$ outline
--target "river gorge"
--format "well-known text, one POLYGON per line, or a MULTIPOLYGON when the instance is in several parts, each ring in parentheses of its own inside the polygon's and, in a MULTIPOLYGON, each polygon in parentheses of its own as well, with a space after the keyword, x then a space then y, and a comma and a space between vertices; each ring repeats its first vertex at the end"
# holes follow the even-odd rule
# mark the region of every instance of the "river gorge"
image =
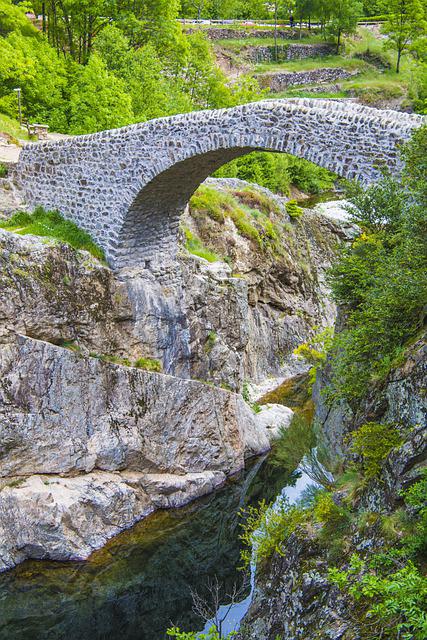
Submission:
MULTIPOLYGON (((346 324, 348 309, 337 307, 331 287, 331 268, 362 239, 348 202, 329 201, 337 192, 296 201, 239 178, 206 177, 226 161, 245 155, 254 148, 285 149, 281 118, 303 128, 285 142, 292 150, 368 183, 379 177, 372 153, 386 157, 393 172, 402 170, 396 146, 421 124, 421 116, 397 117, 395 113, 303 100, 267 102, 223 112, 202 112, 84 137, 25 149, 20 161, 0 183, 0 200, 21 210, 17 224, 5 208, 0 236, 0 598, 0 638, 6 640, 164 639, 169 627, 207 633, 211 619, 194 610, 195 594, 206 594, 214 580, 220 593, 213 611, 225 612, 235 585, 238 592, 221 629, 221 637, 236 630, 238 640, 359 639, 358 622, 349 617, 351 599, 330 580, 330 566, 343 554, 382 546, 384 538, 379 519, 399 510, 404 490, 420 481, 426 457, 426 347, 423 322, 383 377, 376 380, 357 401, 325 396, 334 379, 325 343, 346 324), (254 542, 250 580, 241 570, 242 509, 276 501, 278 512, 296 517, 261 562, 254 542), (37 233, 21 234, 28 210, 37 205, 59 209, 99 241, 86 251, 37 233), (374 479, 362 481, 351 439, 365 424, 393 430, 393 438, 374 479), (277 462, 275 447, 299 426, 310 441, 291 469, 277 462), (306 148, 303 133, 319 121, 325 123, 315 148, 306 148), (322 536, 331 522, 339 523, 330 537, 337 547, 329 548, 322 536), (218 130, 229 122, 240 128, 239 140, 218 130), (332 131, 336 145, 345 145, 346 157, 327 146, 332 131), (354 486, 335 484, 350 469, 354 486), (89 150, 91 159, 84 178, 81 160, 89 150), (201 124, 208 144, 202 148, 197 139, 201 124), (315 511, 321 499, 327 501, 326 516, 315 511), (322 448, 327 452, 328 469, 319 461, 322 448), (338 128, 349 140, 336 138, 338 128)), ((260 515, 253 541, 274 522, 274 507, 260 515)), ((59 214, 36 209, 35 216, 51 216, 45 225, 63 223, 59 214)))

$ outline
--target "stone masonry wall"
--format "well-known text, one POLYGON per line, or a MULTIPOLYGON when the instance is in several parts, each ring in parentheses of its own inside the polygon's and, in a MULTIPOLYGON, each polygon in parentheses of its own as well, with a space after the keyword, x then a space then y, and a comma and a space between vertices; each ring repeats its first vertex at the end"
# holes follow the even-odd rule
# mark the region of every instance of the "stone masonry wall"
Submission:
POLYGON ((257 76, 262 88, 268 87, 272 92, 279 92, 291 86, 295 86, 333 82, 339 80, 347 79, 358 74, 341 68, 321 68, 307 71, 295 72, 283 72, 268 74, 264 74, 257 76))
MULTIPOLYGON (((327 44, 288 44, 286 45, 278 45, 277 52, 277 61, 282 61, 298 59, 303 59, 327 56, 334 54, 334 46, 327 44)), ((245 48, 245 56, 250 60, 254 62, 270 62, 275 60, 276 56, 276 51, 274 46, 254 46, 245 48)))
POLYGON ((90 233, 105 250, 110 264, 115 268, 141 266, 161 274, 165 266, 175 262, 180 215, 197 187, 221 165, 254 150, 268 150, 288 153, 312 161, 344 177, 369 182, 379 176, 378 164, 384 163, 395 174, 400 168, 398 146, 410 137, 411 131, 422 124, 424 117, 389 111, 381 111, 360 105, 324 100, 294 99, 275 101, 271 100, 220 110, 202 111, 153 120, 117 129, 51 143, 45 142, 26 146, 21 154, 15 177, 31 206, 40 205, 48 209, 56 209, 90 233))
MULTIPOLYGON (((250 29, 246 30, 226 28, 211 28, 202 30, 199 28, 190 28, 186 29, 186 34, 204 32, 210 40, 239 39, 258 38, 262 39, 274 37, 274 31, 272 28, 263 30, 257 29, 250 29)), ((299 29, 290 30, 277 30, 277 38, 285 40, 299 39, 300 35, 304 37, 311 33, 307 30, 302 30, 301 35, 299 29)))

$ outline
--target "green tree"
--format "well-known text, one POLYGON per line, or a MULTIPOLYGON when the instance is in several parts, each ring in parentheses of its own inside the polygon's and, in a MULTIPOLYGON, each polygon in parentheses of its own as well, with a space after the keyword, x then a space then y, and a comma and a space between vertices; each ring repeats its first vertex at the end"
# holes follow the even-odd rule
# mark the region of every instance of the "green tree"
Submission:
POLYGON ((107 70, 106 66, 97 54, 93 54, 86 66, 80 68, 70 92, 70 132, 75 134, 90 133, 102 130, 123 126, 132 122, 134 117, 130 95, 126 91, 125 83, 107 70))
POLYGON ((427 183, 426 176, 427 136, 425 127, 418 130, 404 152, 406 163, 404 182, 385 177, 380 183, 365 190, 359 186, 349 195, 354 207, 348 211, 362 230, 361 235, 348 247, 342 249, 341 258, 331 269, 331 285, 335 300, 346 312, 346 324, 342 331, 336 333, 331 352, 332 380, 332 395, 356 401, 365 393, 373 381, 382 380, 399 361, 408 341, 418 334, 425 321, 427 294, 427 183))
POLYGON ((96 39, 94 46, 94 51, 99 54, 109 71, 123 78, 128 77, 132 59, 133 51, 131 48, 129 40, 122 30, 113 25, 107 25, 100 33, 96 39))
POLYGON ((37 34, 37 30, 26 17, 24 12, 21 7, 18 7, 12 4, 11 0, 0 0, 0 37, 3 37, 12 32, 19 32, 23 35, 28 36, 33 36, 37 34))
POLYGON ((399 74, 402 55, 412 47, 417 39, 427 32, 426 15, 426 7, 422 0, 388 0, 384 7, 384 11, 388 14, 388 18, 383 26, 382 31, 387 37, 384 47, 395 50, 397 54, 396 71, 399 74))
POLYGON ((23 111, 25 118, 46 123, 55 130, 67 131, 67 124, 64 102, 64 93, 66 89, 67 79, 66 65, 64 59, 59 57, 56 52, 41 35, 37 34, 30 37, 25 36, 19 31, 10 33, 6 38, 0 38, 0 111, 13 117, 17 117, 17 106, 14 88, 21 87, 23 111))
POLYGON ((344 34, 348 35, 353 33, 356 31, 358 21, 363 12, 362 4, 357 0, 335 0, 331 5, 330 21, 328 26, 328 30, 330 34, 336 37, 337 43, 337 54, 339 53, 342 35, 344 34))

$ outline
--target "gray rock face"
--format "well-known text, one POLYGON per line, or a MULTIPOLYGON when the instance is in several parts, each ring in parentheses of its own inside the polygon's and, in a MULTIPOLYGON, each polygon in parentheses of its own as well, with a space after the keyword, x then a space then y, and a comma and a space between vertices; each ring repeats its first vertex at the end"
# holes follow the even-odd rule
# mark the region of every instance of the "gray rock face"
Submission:
POLYGON ((68 350, 19 336, 16 343, 0 347, 0 475, 4 477, 37 473, 89 472, 95 469, 108 470, 128 470, 151 473, 188 473, 211 470, 233 473, 243 467, 245 457, 267 450, 270 446, 266 428, 259 428, 254 415, 241 397, 226 391, 196 382, 101 362, 93 358, 84 358, 68 350))
POLYGON ((133 333, 133 310, 124 285, 115 279, 111 271, 85 252, 77 252, 67 245, 57 243, 49 239, 18 235, 0 229, 0 329, 0 342, 5 341, 8 335, 15 332, 56 344, 67 343, 77 343, 87 352, 106 353, 135 358, 145 355, 141 350, 141 343, 133 333))
POLYGON ((262 149, 289 153, 312 161, 345 177, 370 182, 379 176, 378 165, 385 164, 391 172, 398 173, 400 169, 398 145, 408 139, 413 129, 420 126, 424 120, 422 116, 378 110, 352 103, 307 99, 258 102, 224 110, 202 111, 160 119, 63 141, 26 146, 21 154, 15 175, 31 206, 41 205, 48 209, 56 209, 90 233, 105 251, 112 267, 146 267, 159 277, 170 278, 178 247, 178 231, 180 217, 191 196, 200 184, 220 166, 251 151, 262 149))
MULTIPOLYGON (((85 354, 116 356, 134 361, 141 357, 155 357, 163 363, 163 370, 171 375, 208 381, 238 391, 246 379, 259 381, 270 375, 280 375, 295 347, 308 338, 314 327, 332 324, 336 310, 328 299, 325 273, 333 258, 336 243, 347 238, 346 223, 335 222, 307 211, 297 223, 291 224, 282 198, 260 188, 259 192, 269 198, 278 209, 273 220, 287 227, 280 237, 284 256, 266 255, 237 233, 234 224, 216 225, 206 215, 193 217, 187 211, 182 221, 221 255, 232 255, 238 277, 225 262, 212 263, 188 254, 183 248, 167 283, 158 280, 149 269, 126 269, 114 273, 84 252, 78 252, 47 239, 18 235, 0 230, 0 341, 5 341, 12 332, 60 345, 67 344, 85 354)), ((209 186, 227 191, 244 190, 249 184, 236 180, 209 181, 209 186)))
POLYGON ((197 382, 102 362, 44 342, 18 336, 16 341, 0 344, 0 504, 0 570, 10 567, 26 558, 50 558, 63 560, 86 557, 108 539, 157 508, 177 506, 211 491, 225 480, 226 476, 243 468, 245 457, 266 451, 270 445, 271 429, 258 420, 241 396, 197 382))

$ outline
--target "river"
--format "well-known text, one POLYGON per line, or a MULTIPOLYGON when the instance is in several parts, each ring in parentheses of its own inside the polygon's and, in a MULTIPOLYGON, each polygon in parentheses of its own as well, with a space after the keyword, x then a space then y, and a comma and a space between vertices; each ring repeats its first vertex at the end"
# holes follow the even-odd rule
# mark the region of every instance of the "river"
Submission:
MULTIPOLYGON (((240 548, 238 511, 249 504, 256 504, 260 499, 273 500, 285 485, 292 485, 297 481, 272 465, 268 457, 251 460, 244 472, 229 480, 225 487, 210 496, 196 501, 180 509, 157 512, 108 542, 104 548, 94 553, 88 561, 67 563, 47 561, 27 561, 13 570, 0 575, 0 640, 164 640, 166 628, 176 624, 184 630, 202 630, 205 623, 192 612, 191 589, 202 594, 208 580, 217 577, 224 593, 230 592, 234 584, 241 585, 244 577, 238 569, 240 548)), ((242 605, 233 608, 226 626, 235 625, 249 604, 250 584, 241 593, 242 605)))

